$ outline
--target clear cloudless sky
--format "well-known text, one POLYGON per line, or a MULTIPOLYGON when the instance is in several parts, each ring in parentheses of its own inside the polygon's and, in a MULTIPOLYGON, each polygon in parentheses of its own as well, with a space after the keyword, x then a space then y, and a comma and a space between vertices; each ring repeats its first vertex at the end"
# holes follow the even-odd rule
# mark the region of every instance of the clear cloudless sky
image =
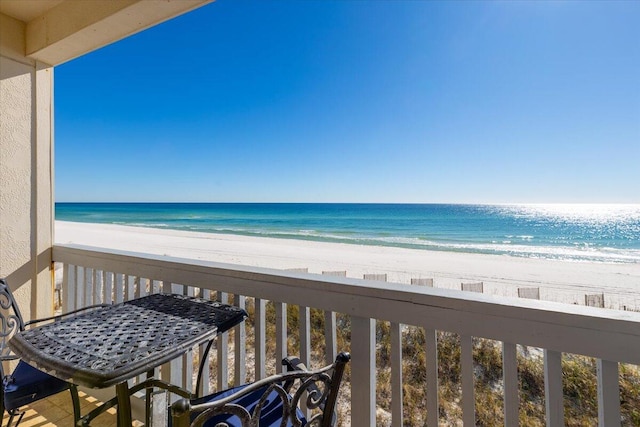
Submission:
POLYGON ((204 7, 59 66, 55 70, 55 192, 57 201, 140 201, 267 202, 640 203, 640 1, 459 2, 409 1, 220 0, 204 7))

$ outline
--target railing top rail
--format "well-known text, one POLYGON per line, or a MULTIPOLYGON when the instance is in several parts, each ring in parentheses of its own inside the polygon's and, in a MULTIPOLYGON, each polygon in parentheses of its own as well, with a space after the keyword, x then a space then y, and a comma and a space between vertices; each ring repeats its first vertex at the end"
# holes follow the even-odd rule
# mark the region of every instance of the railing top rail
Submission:
POLYGON ((53 260, 65 263, 160 280, 312 307, 368 318, 374 318, 515 343, 586 355, 614 361, 640 364, 640 313, 595 308, 544 301, 521 299, 402 284, 365 281, 357 279, 312 274, 139 253, 77 245, 54 245, 53 260))

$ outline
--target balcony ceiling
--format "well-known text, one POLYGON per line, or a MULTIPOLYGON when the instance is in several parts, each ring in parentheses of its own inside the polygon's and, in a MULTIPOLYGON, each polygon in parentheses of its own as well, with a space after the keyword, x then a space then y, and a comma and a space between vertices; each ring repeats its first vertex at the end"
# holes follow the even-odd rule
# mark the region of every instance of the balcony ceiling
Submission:
POLYGON ((43 15, 51 9, 64 1, 65 0, 2 0, 0 3, 0 13, 4 14, 24 22, 28 22, 43 15))
POLYGON ((209 3, 215 0, 34 0, 0 0, 0 13, 21 22, 24 29, 15 30, 14 34, 24 34, 24 39, 14 38, 12 42, 14 51, 31 59, 55 66, 102 47, 209 3))

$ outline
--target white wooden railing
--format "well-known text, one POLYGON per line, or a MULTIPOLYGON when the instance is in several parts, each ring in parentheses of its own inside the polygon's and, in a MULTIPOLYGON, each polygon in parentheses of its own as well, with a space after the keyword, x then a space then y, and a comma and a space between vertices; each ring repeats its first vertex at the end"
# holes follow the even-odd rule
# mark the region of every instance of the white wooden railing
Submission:
MULTIPOLYGON (((438 401, 437 330, 460 334, 461 350, 462 417, 465 425, 475 425, 473 336, 502 341, 503 356, 504 425, 518 426, 519 400, 518 395, 517 344, 544 348, 546 426, 564 426, 561 354, 565 352, 597 358, 598 402, 599 425, 614 426, 621 425, 618 363, 640 364, 640 313, 618 311, 532 300, 506 298, 466 292, 250 267, 70 245, 56 245, 53 249, 54 261, 63 263, 63 311, 98 302, 119 302, 151 292, 178 292, 188 294, 214 295, 225 302, 233 295, 233 303, 243 307, 247 299, 252 300, 255 308, 255 331, 247 331, 247 325, 239 325, 234 331, 232 362, 227 337, 217 340, 215 389, 225 388, 232 372, 235 385, 247 381, 248 354, 255 354, 252 366, 257 377, 263 377, 287 352, 287 340, 290 333, 299 336, 299 355, 308 364, 311 357, 310 308, 324 310, 325 321, 326 360, 333 360, 336 352, 336 313, 350 316, 352 364, 349 384, 351 388, 351 426, 368 427, 376 425, 376 379, 376 320, 391 321, 391 405, 392 425, 401 426, 403 421, 402 336, 403 324, 424 327, 426 338, 427 392, 426 417, 429 426, 438 426, 438 401), (266 301, 275 304, 275 354, 267 352, 266 301), (287 331, 287 305, 299 306, 300 331, 287 331), (247 332, 255 335, 253 349, 246 346, 247 332)), ((161 376, 177 384, 193 388, 193 359, 203 349, 194 349, 190 354, 161 368, 161 376)), ((211 386, 204 381, 202 392, 207 393, 211 386)))

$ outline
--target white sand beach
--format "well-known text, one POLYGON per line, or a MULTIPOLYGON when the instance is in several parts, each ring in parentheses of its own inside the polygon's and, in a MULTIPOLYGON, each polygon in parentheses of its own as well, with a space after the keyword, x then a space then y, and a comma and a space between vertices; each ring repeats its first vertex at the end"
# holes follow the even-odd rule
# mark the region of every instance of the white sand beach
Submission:
POLYGON ((346 271, 348 277, 362 278, 364 273, 386 273, 388 281, 409 284, 412 278, 433 278, 435 287, 460 289, 461 282, 484 282, 484 293, 516 297, 518 288, 527 287, 540 287, 540 299, 569 303, 584 304, 586 294, 605 293, 605 307, 640 310, 640 264, 615 264, 531 259, 506 256, 459 253, 307 241, 192 232, 113 225, 55 221, 55 240, 57 244, 77 244, 153 254, 279 269, 308 268, 309 273, 320 274, 324 271, 346 271))

